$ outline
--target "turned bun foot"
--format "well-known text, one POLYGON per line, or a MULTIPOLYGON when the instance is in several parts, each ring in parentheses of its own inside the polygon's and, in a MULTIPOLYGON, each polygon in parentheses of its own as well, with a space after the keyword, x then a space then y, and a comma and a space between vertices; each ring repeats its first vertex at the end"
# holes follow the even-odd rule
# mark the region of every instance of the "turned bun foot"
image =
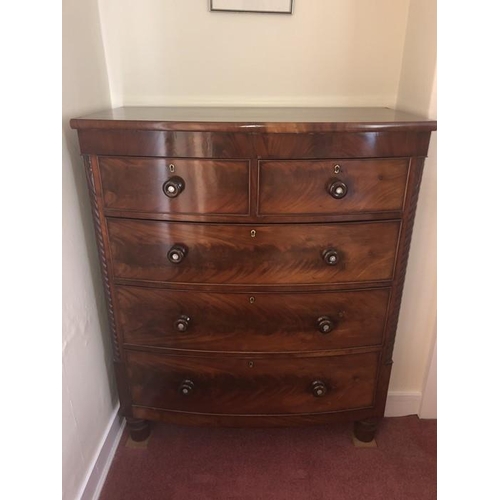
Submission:
POLYGON ((374 419, 365 419, 367 420, 356 421, 354 424, 354 436, 360 441, 364 442, 368 442, 372 441, 375 437, 376 432, 378 424, 378 420, 374 419))
POLYGON ((126 420, 129 433, 131 439, 136 442, 145 441, 149 437, 150 433, 150 425, 149 421, 141 419, 131 418, 133 417, 127 417, 126 420))

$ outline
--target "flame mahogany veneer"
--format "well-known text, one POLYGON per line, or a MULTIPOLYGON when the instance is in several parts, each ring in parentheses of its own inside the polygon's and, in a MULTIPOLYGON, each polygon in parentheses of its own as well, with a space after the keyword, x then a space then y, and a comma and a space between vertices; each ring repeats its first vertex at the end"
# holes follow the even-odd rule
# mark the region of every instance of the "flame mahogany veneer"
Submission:
POLYGON ((420 183, 431 132, 436 129, 436 122, 398 111, 382 108, 120 108, 70 120, 77 131, 86 171, 107 306, 121 414, 127 418, 132 439, 143 440, 149 435, 148 419, 196 425, 261 426, 301 425, 353 421, 356 437, 367 442, 375 436, 377 419, 384 415, 398 317, 420 183))

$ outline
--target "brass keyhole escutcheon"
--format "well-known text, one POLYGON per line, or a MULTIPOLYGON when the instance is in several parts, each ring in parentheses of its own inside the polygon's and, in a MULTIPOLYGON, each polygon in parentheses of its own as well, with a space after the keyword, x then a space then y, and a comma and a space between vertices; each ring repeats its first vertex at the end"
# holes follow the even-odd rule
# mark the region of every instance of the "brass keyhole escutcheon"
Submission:
POLYGON ((253 361, 249 361, 248 364, 249 368, 253 368, 254 364, 254 363, 253 361))
POLYGON ((341 169, 340 164, 339 166, 338 164, 334 166, 334 173, 336 174, 340 173, 341 169))
POLYGON ((251 237, 254 238, 256 237, 256 230, 251 230, 250 233, 251 237))
POLYGON ((251 296, 249 299, 249 301, 252 305, 255 301, 255 297, 251 296))
POLYGON ((169 164, 169 166, 168 167, 170 172, 173 173, 175 172, 175 165, 173 164, 169 164))

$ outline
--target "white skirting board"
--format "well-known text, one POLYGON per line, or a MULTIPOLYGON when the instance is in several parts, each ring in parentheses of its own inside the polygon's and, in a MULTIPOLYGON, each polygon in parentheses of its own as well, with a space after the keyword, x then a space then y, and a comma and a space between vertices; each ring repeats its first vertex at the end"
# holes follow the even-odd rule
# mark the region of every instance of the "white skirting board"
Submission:
POLYGON ((399 417, 411 415, 418 415, 420 410, 422 395, 420 392, 409 392, 389 391, 387 399, 384 417, 399 417))
POLYGON ((118 415, 118 406, 113 413, 113 415, 109 422, 107 431, 97 452, 93 467, 89 474, 81 495, 79 500, 97 500, 100 494, 110 467, 125 427, 125 420, 118 415))
MULTIPOLYGON (((117 410, 109 425, 108 433, 104 439, 94 465, 93 469, 90 474, 82 495, 80 500, 97 500, 105 480, 124 429, 125 422, 119 417, 117 410)), ((389 392, 386 405, 385 417, 397 417, 411 415, 415 415, 419 413, 422 396, 420 392, 389 392)))

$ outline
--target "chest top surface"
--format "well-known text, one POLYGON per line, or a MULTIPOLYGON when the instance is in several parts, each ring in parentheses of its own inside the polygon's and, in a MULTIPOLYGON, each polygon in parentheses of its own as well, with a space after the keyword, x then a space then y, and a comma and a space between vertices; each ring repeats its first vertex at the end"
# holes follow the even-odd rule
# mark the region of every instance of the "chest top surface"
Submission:
POLYGON ((71 120, 71 127, 77 129, 92 129, 99 128, 180 131, 189 131, 252 132, 283 133, 306 132, 336 132, 346 131, 357 132, 383 130, 420 131, 436 131, 436 121, 420 116, 388 108, 365 107, 347 108, 288 108, 206 107, 121 107, 91 114, 71 120))

